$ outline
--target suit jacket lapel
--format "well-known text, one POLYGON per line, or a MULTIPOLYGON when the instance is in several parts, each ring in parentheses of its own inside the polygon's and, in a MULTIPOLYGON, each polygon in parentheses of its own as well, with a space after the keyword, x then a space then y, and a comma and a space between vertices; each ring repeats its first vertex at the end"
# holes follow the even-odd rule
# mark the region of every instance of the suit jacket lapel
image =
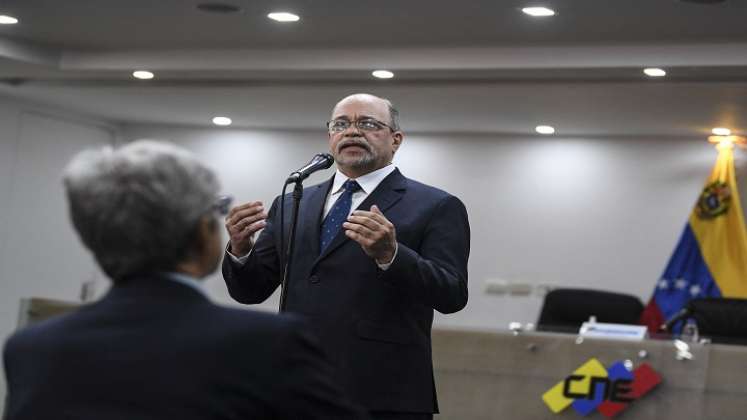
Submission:
MULTIPOLYGON (((383 213, 401 199, 402 195, 406 188, 406 179, 397 169, 387 176, 377 187, 356 209, 367 210, 375 203, 383 213)), ((344 228, 340 231, 315 262, 314 265, 344 243, 350 240, 344 233, 344 228)), ((317 223, 317 240, 319 237, 319 227, 317 223)), ((319 249, 318 241, 315 250, 319 249)))
POLYGON ((303 250, 310 250, 311 255, 318 255, 320 251, 319 247, 320 237, 320 224, 325 202, 334 177, 327 181, 318 185, 308 193, 308 198, 305 205, 301 210, 298 233, 299 241, 296 247, 296 251, 303 250))
POLYGON ((369 210, 372 205, 376 204, 383 213, 401 199, 403 194, 406 189, 406 179, 397 168, 392 173, 385 178, 379 185, 355 210, 369 210))

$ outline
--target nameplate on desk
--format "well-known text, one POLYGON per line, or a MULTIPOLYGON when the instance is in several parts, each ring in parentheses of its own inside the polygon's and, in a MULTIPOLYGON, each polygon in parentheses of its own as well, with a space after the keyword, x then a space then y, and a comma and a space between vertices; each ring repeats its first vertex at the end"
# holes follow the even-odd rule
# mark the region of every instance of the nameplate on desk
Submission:
POLYGON ((580 328, 579 335, 585 338, 598 338, 633 341, 642 341, 646 336, 647 330, 647 326, 593 322, 584 322, 580 328))

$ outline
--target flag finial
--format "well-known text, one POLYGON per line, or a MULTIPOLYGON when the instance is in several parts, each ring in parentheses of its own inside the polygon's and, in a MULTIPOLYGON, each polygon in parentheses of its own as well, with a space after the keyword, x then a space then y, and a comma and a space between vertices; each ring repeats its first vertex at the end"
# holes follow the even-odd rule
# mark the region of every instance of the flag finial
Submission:
POLYGON ((711 143, 715 143, 718 149, 727 148, 733 148, 735 144, 741 147, 747 147, 747 140, 745 137, 733 135, 728 135, 724 136, 718 135, 713 135, 708 137, 708 141, 711 143))

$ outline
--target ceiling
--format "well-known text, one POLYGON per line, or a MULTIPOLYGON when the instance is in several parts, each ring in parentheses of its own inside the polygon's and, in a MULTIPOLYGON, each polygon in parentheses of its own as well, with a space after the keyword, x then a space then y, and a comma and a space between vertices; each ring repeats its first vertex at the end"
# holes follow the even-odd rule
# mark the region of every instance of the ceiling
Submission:
POLYGON ((19 25, 0 25, 0 93, 57 106, 121 123, 157 123, 208 126, 212 115, 231 115, 236 127, 320 129, 334 101, 351 92, 367 91, 391 98, 401 108, 405 129, 421 132, 477 132, 531 135, 536 124, 554 124, 559 134, 579 136, 657 135, 662 136, 700 136, 719 124, 747 134, 747 0, 732 0, 710 5, 674 0, 508 0, 476 1, 419 0, 366 2, 319 0, 220 0, 242 9, 235 14, 210 14, 197 9, 198 0, 0 0, 0 13, 18 17, 19 25), (539 4, 555 9, 557 16, 535 19, 519 12, 522 7, 539 4), (271 11, 291 11, 302 16, 300 22, 280 24, 265 17, 271 11), (669 72, 666 78, 651 79, 641 73, 642 67, 661 66, 669 72), (381 68, 395 71, 394 80, 373 80, 369 71, 381 68), (156 72, 155 80, 134 80, 130 73, 137 68, 156 72))

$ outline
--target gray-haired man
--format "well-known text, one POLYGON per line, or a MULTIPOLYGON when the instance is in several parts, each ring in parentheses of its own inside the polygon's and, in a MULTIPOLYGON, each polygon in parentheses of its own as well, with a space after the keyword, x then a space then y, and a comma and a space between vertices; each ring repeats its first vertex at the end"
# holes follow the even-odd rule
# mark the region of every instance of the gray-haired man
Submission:
POLYGON ((217 213, 227 208, 225 201, 217 201, 218 183, 214 173, 188 152, 173 145, 153 142, 136 142, 115 150, 111 148, 81 152, 65 169, 64 180, 72 220, 80 238, 115 284, 103 299, 80 310, 22 330, 8 340, 4 354, 9 391, 7 413, 8 420, 27 419, 271 419, 358 418, 360 413, 348 404, 332 379, 331 369, 298 320, 217 306, 208 301, 198 281, 216 269, 222 253, 217 213))

